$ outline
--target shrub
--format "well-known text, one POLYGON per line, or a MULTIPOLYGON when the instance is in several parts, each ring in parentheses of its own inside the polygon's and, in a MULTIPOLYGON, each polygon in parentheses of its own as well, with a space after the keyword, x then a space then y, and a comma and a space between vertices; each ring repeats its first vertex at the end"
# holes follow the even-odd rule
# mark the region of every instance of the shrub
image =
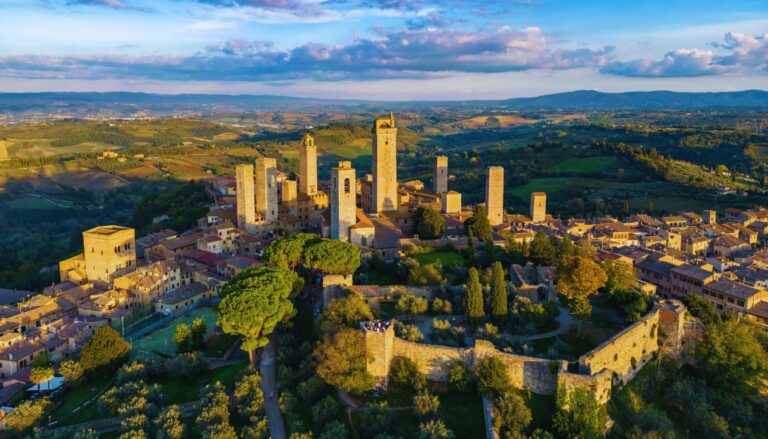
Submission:
POLYGON ((390 379, 397 383, 410 386, 417 390, 422 389, 426 384, 426 378, 423 373, 419 371, 418 367, 414 361, 406 357, 399 357, 393 357, 390 368, 390 379))
POLYGON ((489 355, 478 360, 476 366, 476 371, 478 383, 478 389, 480 393, 488 397, 495 398, 499 397, 507 392, 510 388, 507 365, 498 357, 489 355))

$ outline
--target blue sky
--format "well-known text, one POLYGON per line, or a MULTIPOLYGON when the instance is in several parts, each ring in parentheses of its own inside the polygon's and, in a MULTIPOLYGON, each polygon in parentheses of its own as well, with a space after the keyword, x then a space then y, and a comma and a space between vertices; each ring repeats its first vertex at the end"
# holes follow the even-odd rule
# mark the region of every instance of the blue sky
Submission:
POLYGON ((714 91, 768 88, 768 2, 764 0, 567 1, 561 0, 109 0, 0 0, 0 91, 110 91, 117 90, 178 93, 272 94, 337 98, 402 99, 482 99, 527 96, 580 89, 611 91, 644 90, 714 91))

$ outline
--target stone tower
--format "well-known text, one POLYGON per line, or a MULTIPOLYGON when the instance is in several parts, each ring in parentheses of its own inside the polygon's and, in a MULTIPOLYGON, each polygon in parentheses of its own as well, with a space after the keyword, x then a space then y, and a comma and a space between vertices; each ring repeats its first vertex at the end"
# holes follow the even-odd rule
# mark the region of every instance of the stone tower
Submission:
POLYGON ((255 205, 256 209, 262 216, 265 223, 270 224, 277 221, 278 206, 277 187, 277 167, 275 158, 261 157, 256 159, 255 166, 255 205))
POLYGON ((299 156, 299 191, 307 195, 315 195, 317 192, 317 151, 314 139, 310 134, 303 134, 301 141, 301 146, 299 156))
POLYGON ((396 153, 397 147, 397 130, 395 126, 394 117, 391 112, 389 118, 376 118, 372 130, 372 166, 373 180, 372 201, 371 205, 373 212, 378 213, 397 210, 398 206, 396 153))
POLYGON ((435 159, 434 168, 433 185, 433 189, 435 194, 439 195, 448 190, 448 156, 437 156, 435 159))
POLYGON ((717 222, 717 212, 714 210, 705 210, 702 212, 703 222, 705 224, 716 224, 717 222))
POLYGON ((453 214, 461 212, 461 202, 462 194, 456 191, 450 190, 451 191, 446 191, 441 194, 441 209, 442 213, 447 214, 453 214))
POLYGON ((351 167, 351 162, 347 161, 340 161, 337 166, 331 170, 331 225, 330 238, 345 241, 349 241, 349 230, 356 222, 356 198, 355 175, 355 169, 351 167))
POLYGON ((237 227, 250 233, 254 233, 255 217, 255 213, 254 170, 254 166, 249 164, 241 164, 236 166, 236 186, 237 208, 237 227))
POLYGON ((541 223, 545 221, 546 217, 546 193, 542 192, 532 192, 530 199, 530 214, 531 220, 535 223, 541 223))
POLYGON ((127 227, 114 225, 107 226, 101 226, 82 232, 83 239, 85 271, 88 280, 92 282, 101 281, 110 283, 114 276, 136 266, 135 229, 127 227))
POLYGON ((493 226, 502 224, 504 220, 504 168, 499 166, 488 166, 487 171, 485 201, 489 223, 493 226))

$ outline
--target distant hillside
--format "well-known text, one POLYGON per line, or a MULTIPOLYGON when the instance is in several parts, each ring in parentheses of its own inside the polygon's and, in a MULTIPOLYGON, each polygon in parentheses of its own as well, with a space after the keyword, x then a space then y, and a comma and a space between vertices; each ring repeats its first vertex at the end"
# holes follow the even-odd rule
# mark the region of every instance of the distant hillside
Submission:
POLYGON ((750 90, 735 92, 689 93, 664 91, 611 93, 585 90, 526 98, 518 98, 503 100, 429 101, 402 101, 398 102, 351 100, 340 100, 261 95, 210 95, 196 94, 168 95, 120 92, 102 93, 0 93, 0 115, 12 122, 60 118, 103 117, 137 117, 171 115, 208 115, 242 111, 273 111, 314 112, 328 110, 350 112, 422 110, 432 107, 463 109, 477 108, 598 110, 637 109, 657 110, 662 109, 768 108, 768 91, 750 90))

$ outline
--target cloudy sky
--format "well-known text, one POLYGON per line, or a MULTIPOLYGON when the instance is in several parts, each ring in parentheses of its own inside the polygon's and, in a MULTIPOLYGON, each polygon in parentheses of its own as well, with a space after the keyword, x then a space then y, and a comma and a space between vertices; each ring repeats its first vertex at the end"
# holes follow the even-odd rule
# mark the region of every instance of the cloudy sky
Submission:
POLYGON ((380 99, 481 99, 529 96, 580 89, 608 91, 648 90, 709 91, 768 89, 768 1, 762 0, 351 0, 0 0, 0 91, 141 91, 167 93, 273 94, 299 96, 380 99))

